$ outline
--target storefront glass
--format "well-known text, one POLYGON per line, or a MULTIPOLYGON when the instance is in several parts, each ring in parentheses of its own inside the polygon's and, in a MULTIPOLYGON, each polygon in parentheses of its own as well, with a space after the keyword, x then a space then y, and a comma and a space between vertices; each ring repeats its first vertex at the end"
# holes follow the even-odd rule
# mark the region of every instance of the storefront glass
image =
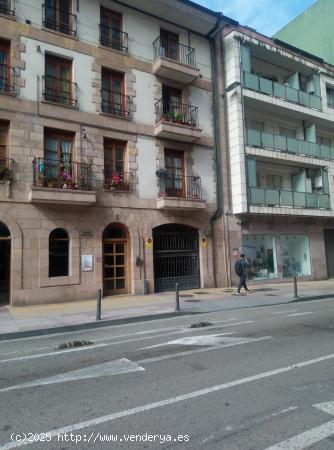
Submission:
POLYGON ((311 275, 310 253, 309 248, 309 240, 307 235, 281 235, 280 240, 283 270, 283 278, 291 277, 296 273, 300 276, 307 276, 311 275))
POLYGON ((270 235, 243 235, 243 251, 248 259, 250 266, 248 270, 248 278, 254 280, 274 279, 278 277, 276 252, 275 237, 270 235))

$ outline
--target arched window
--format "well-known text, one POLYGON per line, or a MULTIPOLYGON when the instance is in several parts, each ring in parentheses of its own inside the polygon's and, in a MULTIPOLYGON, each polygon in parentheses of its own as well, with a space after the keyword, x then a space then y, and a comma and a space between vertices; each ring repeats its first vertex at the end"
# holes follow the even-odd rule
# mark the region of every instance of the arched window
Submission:
POLYGON ((67 232, 63 229, 57 228, 52 231, 49 236, 49 277, 69 276, 69 237, 67 232))

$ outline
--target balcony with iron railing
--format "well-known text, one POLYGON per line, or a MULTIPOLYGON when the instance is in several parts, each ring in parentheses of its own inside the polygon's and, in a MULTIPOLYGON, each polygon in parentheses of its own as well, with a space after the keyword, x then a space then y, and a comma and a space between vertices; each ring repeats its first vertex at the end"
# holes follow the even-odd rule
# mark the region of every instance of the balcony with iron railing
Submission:
POLYGON ((124 32, 117 28, 111 27, 104 24, 99 24, 100 32, 100 45, 107 47, 126 52, 128 51, 128 33, 124 32))
POLYGON ((43 78, 42 95, 45 101, 55 103, 62 105, 73 107, 78 107, 78 84, 70 81, 71 80, 58 78, 49 75, 45 75, 43 78))
POLYGON ((17 78, 16 74, 15 69, 5 64, 0 64, 0 92, 1 94, 12 95, 14 96, 18 94, 16 78, 17 78))
POLYGON ((15 0, 0 0, 0 14, 13 17, 15 16, 15 0))
POLYGON ((59 161, 53 160, 47 160, 43 158, 34 158, 32 163, 33 177, 33 185, 29 195, 30 202, 39 203, 70 204, 91 204, 96 202, 96 194, 93 190, 92 175, 92 164, 80 163, 68 160, 63 160, 59 161))
POLYGON ((71 13, 66 9, 60 9, 56 8, 43 4, 42 6, 43 22, 43 26, 49 29, 70 35, 75 36, 77 33, 77 16, 71 13))
POLYGON ((116 117, 124 119, 132 119, 131 104, 131 97, 123 94, 119 92, 103 89, 101 90, 102 102, 102 113, 109 114, 116 117))
POLYGON ((324 145, 300 139, 292 138, 267 132, 262 132, 251 129, 246 129, 247 137, 247 145, 249 146, 272 150, 276 152, 288 153, 292 155, 303 156, 322 159, 325 160, 334 160, 334 147, 324 145))
POLYGON ((249 201, 251 206, 281 207, 312 209, 330 209, 330 198, 329 194, 319 193, 299 192, 280 189, 270 189, 255 187, 249 187, 249 201))
POLYGON ((112 167, 105 164, 104 169, 104 189, 108 190, 123 191, 130 192, 134 190, 134 177, 131 172, 115 171, 112 168, 112 167))
POLYGON ((180 210, 195 209, 201 209, 205 208, 205 200, 202 199, 202 195, 201 178, 196 175, 189 175, 191 176, 171 174, 166 169, 162 169, 157 172, 159 179, 159 197, 157 200, 157 209, 176 209, 180 210))
POLYGON ((166 98, 162 98, 155 103, 156 126, 155 127, 155 136, 163 138, 178 140, 189 142, 193 142, 202 136, 202 132, 199 127, 198 114, 198 107, 178 102, 173 102, 166 98))
POLYGON ((318 110, 322 110, 322 101, 320 96, 297 89, 286 84, 282 84, 259 75, 243 71, 243 82, 244 88, 264 94, 270 96, 279 98, 295 104, 318 110))
POLYGON ((153 71, 156 75, 173 80, 181 82, 185 84, 189 84, 199 77, 199 70, 196 66, 196 52, 194 48, 180 43, 170 39, 164 39, 159 36, 153 43, 154 57, 153 71))

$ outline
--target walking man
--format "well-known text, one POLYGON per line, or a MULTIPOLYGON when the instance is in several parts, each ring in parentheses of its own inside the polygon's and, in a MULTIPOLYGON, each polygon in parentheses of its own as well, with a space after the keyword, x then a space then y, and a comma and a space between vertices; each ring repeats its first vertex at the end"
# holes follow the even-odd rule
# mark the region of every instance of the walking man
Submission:
POLYGON ((239 277, 239 282, 238 286, 237 291, 234 295, 241 295, 240 291, 243 286, 247 294, 251 293, 251 290, 248 289, 246 282, 247 272, 247 268, 250 264, 243 253, 240 255, 240 259, 236 261, 235 266, 235 271, 236 273, 239 277))

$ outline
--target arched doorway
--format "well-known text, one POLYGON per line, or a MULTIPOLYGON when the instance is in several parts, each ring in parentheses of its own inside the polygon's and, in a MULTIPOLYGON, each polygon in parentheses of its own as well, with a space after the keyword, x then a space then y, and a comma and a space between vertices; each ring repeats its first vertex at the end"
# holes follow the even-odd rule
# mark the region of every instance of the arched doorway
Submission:
POLYGON ((103 232, 103 289, 104 296, 122 294, 129 292, 129 242, 127 230, 120 224, 110 224, 103 232))
POLYGON ((0 221, 0 305, 4 305, 9 304, 10 298, 10 270, 11 242, 11 238, 10 233, 7 227, 0 221))
POLYGON ((191 289, 200 287, 199 249, 198 240, 198 230, 188 226, 173 224, 162 225, 153 229, 153 248, 154 270, 155 292, 161 292, 175 289, 175 284, 179 283, 180 289, 191 289))

